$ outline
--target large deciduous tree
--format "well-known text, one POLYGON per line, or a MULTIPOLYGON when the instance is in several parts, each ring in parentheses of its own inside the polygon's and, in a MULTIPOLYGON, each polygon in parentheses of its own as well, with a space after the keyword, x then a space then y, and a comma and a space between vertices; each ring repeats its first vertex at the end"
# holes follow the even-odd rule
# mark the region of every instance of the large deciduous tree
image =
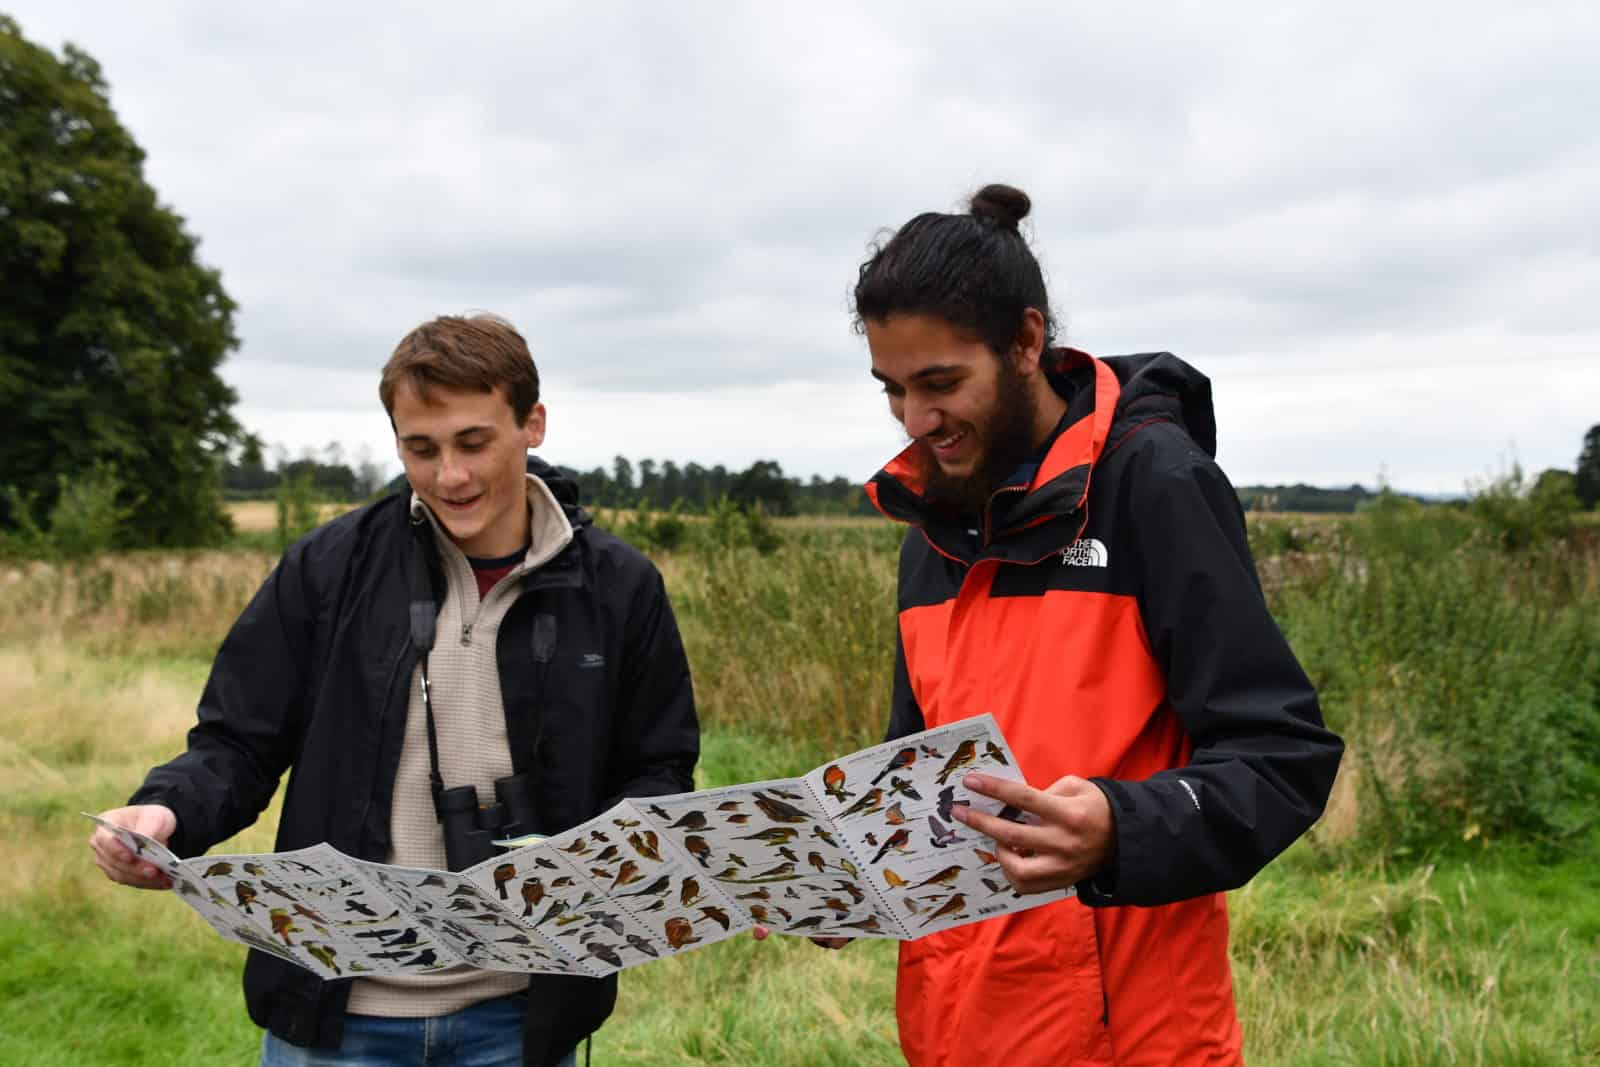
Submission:
POLYGON ((1586 433, 1578 459, 1575 474, 1575 488, 1578 496, 1584 507, 1593 509, 1600 500, 1600 424, 1594 424, 1586 433))
POLYGON ((96 60, 68 43, 59 57, 25 39, 15 21, 0 14, 0 423, 0 481, 20 491, 0 501, 0 525, 15 525, 14 500, 31 501, 37 514, 47 513, 64 479, 71 480, 100 462, 114 465, 131 512, 121 537, 129 545, 185 545, 212 542, 229 529, 217 489, 217 466, 223 447, 239 431, 230 410, 236 396, 219 376, 217 368, 236 342, 230 301, 216 272, 201 265, 182 219, 161 204, 143 175, 143 152, 117 120, 96 60))

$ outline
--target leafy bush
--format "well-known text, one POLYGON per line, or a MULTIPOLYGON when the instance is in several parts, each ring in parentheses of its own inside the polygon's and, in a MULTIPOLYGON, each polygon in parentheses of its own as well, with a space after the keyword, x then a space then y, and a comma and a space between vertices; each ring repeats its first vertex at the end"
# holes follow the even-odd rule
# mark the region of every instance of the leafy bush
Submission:
POLYGON ((759 504, 742 504, 723 496, 704 516, 691 518, 684 515, 681 503, 664 513, 653 513, 642 507, 626 513, 616 528, 617 535, 644 552, 670 552, 681 549, 713 554, 752 548, 761 555, 770 555, 782 547, 784 540, 759 504))
POLYGON ((665 513, 653 514, 643 507, 637 508, 624 519, 617 532, 622 538, 643 551, 672 551, 684 545, 690 535, 689 524, 683 516, 680 501, 665 513))
POLYGON ((763 555, 770 555, 781 547, 783 540, 759 503, 749 505, 736 502, 725 496, 708 510, 707 522, 701 534, 700 546, 711 551, 722 551, 751 548, 763 555))
POLYGON ((86 476, 70 479, 62 477, 60 492, 50 515, 50 540, 57 554, 65 558, 83 558, 109 550, 119 541, 123 525, 138 506, 122 499, 122 486, 114 465, 97 461, 86 476))
POLYGON ((1291 583, 1278 590, 1277 615, 1322 695, 1327 720, 1350 741, 1347 771, 1357 775, 1361 834, 1368 842, 1389 850, 1431 849, 1452 841, 1516 838, 1555 848, 1582 824, 1600 778, 1600 584, 1600 555, 1558 539, 1524 540, 1546 518, 1526 498, 1498 492, 1492 503, 1464 509, 1424 508, 1396 497, 1383 500, 1353 522, 1337 563, 1321 571, 1316 582, 1291 583))
POLYGON ((284 479, 275 491, 277 518, 277 551, 282 552, 318 525, 319 518, 320 498, 309 472, 303 472, 291 478, 284 479))
POLYGON ((0 529, 0 558, 42 558, 50 555, 48 534, 39 524, 35 516, 37 501, 35 495, 23 493, 13 486, 4 486, 0 491, 7 505, 14 525, 13 529, 0 529))
POLYGON ((110 550, 123 541, 123 526, 139 504, 128 501, 115 466, 102 461, 94 464, 87 473, 71 478, 60 476, 55 501, 43 526, 34 516, 36 501, 8 487, 5 494, 18 527, 0 538, 0 554, 30 558, 81 559, 110 550))
POLYGON ((1479 528, 1467 510, 1457 505, 1426 505, 1407 497, 1385 491, 1347 527, 1347 547, 1359 557, 1392 561, 1427 561, 1451 554, 1471 542, 1479 528))
POLYGON ((1555 477, 1542 477, 1532 483, 1528 482, 1519 466, 1514 466, 1509 473, 1486 484, 1470 501, 1469 510, 1506 549, 1518 551, 1570 535, 1581 506, 1572 480, 1555 477))

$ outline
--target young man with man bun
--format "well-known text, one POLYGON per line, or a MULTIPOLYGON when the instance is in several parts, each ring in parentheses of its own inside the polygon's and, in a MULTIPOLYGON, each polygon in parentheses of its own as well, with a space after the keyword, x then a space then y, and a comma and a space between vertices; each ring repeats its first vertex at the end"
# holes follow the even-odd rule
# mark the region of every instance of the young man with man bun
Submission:
POLYGON ((861 265, 853 298, 875 376, 911 443, 867 485, 879 510, 909 526, 900 557, 896 665, 888 738, 991 712, 1005 733, 1029 785, 969 774, 965 785, 1037 818, 1033 826, 955 808, 956 817, 999 842, 999 868, 1021 893, 1076 887, 1076 898, 964 926, 901 945, 897 1000, 901 1046, 913 1067, 981 1063, 1173 1067, 1241 1063, 1241 1038, 1230 980, 1226 890, 1243 884, 1320 816, 1341 757, 1342 742, 1323 727, 1315 693, 1265 607, 1235 492, 1213 460, 1216 434, 1208 379, 1168 353, 1100 359, 1052 344, 1053 322, 1040 268, 1018 227, 1031 205, 1019 189, 990 185, 973 197, 969 213, 917 215, 861 265))

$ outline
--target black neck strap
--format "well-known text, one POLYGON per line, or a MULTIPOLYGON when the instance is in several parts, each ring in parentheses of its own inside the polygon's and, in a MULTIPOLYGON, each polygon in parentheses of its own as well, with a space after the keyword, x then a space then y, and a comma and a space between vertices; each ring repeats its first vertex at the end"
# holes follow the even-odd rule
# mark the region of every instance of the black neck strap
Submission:
MULTIPOLYGON (((430 784, 437 814, 440 795, 445 788, 440 767, 436 724, 432 706, 428 655, 435 643, 437 607, 429 562, 437 558, 433 536, 426 514, 411 514, 410 519, 413 546, 406 567, 409 601, 410 642, 419 654, 422 690, 430 764, 430 784)), ((528 750, 532 754, 526 759, 521 757, 522 745, 512 744, 512 763, 517 774, 527 770, 528 759, 535 759, 543 742, 545 718, 543 711, 545 683, 558 641, 557 619, 554 614, 535 610, 531 631, 531 656, 535 681, 531 705, 538 713, 538 724, 528 750)), ((513 722, 508 709, 507 720, 508 736, 515 738, 522 727, 520 721, 513 722)), ((576 584, 574 574, 559 584, 576 584)))
POLYGON ((408 555, 407 578, 409 597, 409 616, 411 643, 420 655, 421 681, 430 763, 430 786, 437 815, 441 795, 444 789, 438 751, 437 733, 432 706, 428 667, 428 657, 436 638, 436 606, 428 563, 435 550, 426 515, 414 513, 409 516, 414 550, 408 555))

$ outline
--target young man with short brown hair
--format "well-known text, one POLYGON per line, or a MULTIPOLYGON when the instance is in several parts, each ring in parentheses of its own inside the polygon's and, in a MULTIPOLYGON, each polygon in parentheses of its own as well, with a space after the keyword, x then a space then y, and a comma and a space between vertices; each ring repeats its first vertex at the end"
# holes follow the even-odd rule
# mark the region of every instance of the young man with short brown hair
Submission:
MULTIPOLYGON (((386 366, 380 388, 410 488, 324 525, 291 548, 235 624, 215 659, 185 754, 153 770, 129 803, 103 817, 166 842, 182 856, 200 854, 252 823, 290 770, 275 847, 288 850, 325 842, 361 858, 427 869, 449 865, 432 782, 492 799, 500 779, 523 781, 531 798, 531 831, 551 834, 578 824, 625 797, 690 790, 699 736, 686 658, 660 575, 640 553, 592 525, 572 483, 527 452, 543 443, 546 416, 531 355, 513 326, 493 316, 435 318, 407 334, 386 366)), ((251 950, 243 980, 251 1017, 266 1030, 262 1064, 417 1063, 571 1063, 571 1049, 604 1021, 615 1002, 615 978, 521 976, 461 967, 418 977, 324 981, 294 965, 251 950)), ((116 883, 163 888, 161 875, 98 830, 90 841, 99 866, 116 883)))

